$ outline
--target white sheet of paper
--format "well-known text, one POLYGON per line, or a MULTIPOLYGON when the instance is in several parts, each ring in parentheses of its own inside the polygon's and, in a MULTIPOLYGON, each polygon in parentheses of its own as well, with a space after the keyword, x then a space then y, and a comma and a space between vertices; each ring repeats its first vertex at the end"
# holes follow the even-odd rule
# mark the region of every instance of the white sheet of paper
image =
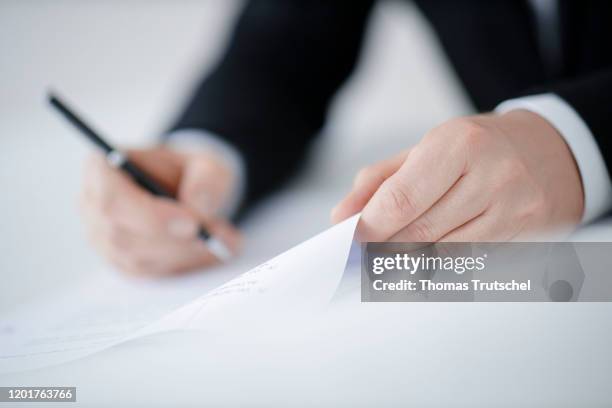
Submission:
POLYGON ((108 301, 94 305, 83 299, 83 304, 66 305, 59 309, 72 312, 57 316, 45 316, 38 322, 34 320, 23 321, 23 316, 4 321, 0 326, 0 374, 44 367, 70 361, 102 350, 132 339, 159 332, 173 330, 197 330, 224 331, 236 326, 272 320, 270 316, 321 308, 328 304, 337 288, 344 271, 358 219, 356 215, 247 272, 156 321, 151 323, 151 316, 157 316, 154 306, 143 301, 141 316, 127 316, 108 301), (75 317, 74 309, 81 310, 81 317, 75 317), (21 329, 13 332, 11 325, 21 329))

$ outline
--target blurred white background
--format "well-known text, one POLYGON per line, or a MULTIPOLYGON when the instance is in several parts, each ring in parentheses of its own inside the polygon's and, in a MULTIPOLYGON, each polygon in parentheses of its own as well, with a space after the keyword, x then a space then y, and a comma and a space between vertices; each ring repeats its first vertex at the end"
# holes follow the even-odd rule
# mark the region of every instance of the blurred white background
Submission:
MULTIPOLYGON (((78 107, 111 140, 120 145, 152 144, 180 109, 194 84, 215 61, 222 50, 233 19, 242 3, 228 0, 189 1, 4 1, 0 3, 0 41, 2 53, 0 84, 2 103, 0 110, 0 170, 1 258, 0 311, 5 311, 30 298, 89 274, 104 264, 87 245, 79 220, 77 203, 82 164, 91 150, 76 133, 45 105, 45 91, 50 87, 57 89, 78 107)), ((270 240, 270 256, 327 226, 329 209, 349 187, 354 172, 364 164, 381 158, 412 143, 435 123, 468 110, 468 106, 428 27, 410 3, 388 1, 379 5, 374 13, 362 59, 357 72, 337 98, 329 123, 306 178, 312 187, 328 193, 306 218, 297 219, 291 240, 270 240)))

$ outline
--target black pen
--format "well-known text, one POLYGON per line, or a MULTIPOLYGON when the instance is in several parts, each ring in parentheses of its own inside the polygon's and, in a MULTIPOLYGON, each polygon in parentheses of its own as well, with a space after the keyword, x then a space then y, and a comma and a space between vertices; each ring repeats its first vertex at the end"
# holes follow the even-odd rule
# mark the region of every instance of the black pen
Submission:
MULTIPOLYGON (((58 111, 74 126, 95 145, 103 151, 109 163, 114 167, 124 171, 128 174, 144 189, 155 195, 170 198, 175 198, 170 192, 156 182, 142 170, 129 160, 128 157, 119 150, 113 147, 81 119, 56 95, 52 92, 48 92, 48 102, 58 111)), ((220 240, 211 235, 205 228, 201 226, 198 233, 198 237, 206 242, 209 250, 221 261, 225 261, 232 257, 231 252, 225 244, 220 240)))

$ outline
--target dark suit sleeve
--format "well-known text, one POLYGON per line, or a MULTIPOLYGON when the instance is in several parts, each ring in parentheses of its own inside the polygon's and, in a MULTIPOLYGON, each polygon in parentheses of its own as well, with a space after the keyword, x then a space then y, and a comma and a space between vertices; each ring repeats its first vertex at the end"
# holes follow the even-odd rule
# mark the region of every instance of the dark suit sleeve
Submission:
POLYGON ((214 70, 200 85, 173 129, 199 128, 211 131, 221 136, 241 152, 246 162, 247 178, 246 204, 251 203, 278 186, 290 176, 304 159, 309 143, 324 123, 327 106, 334 93, 350 74, 356 62, 367 19, 373 0, 334 1, 302 0, 253 0, 248 2, 235 24, 227 50, 214 70))

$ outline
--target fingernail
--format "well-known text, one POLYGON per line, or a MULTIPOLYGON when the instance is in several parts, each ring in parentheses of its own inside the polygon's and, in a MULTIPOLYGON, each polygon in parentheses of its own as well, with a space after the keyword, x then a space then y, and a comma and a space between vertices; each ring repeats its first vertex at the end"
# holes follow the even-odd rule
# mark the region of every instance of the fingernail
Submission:
POLYGON ((185 218, 178 218, 170 221, 168 225, 168 230, 170 234, 176 237, 181 238, 187 238, 195 235, 197 230, 197 226, 195 222, 189 219, 185 218))

